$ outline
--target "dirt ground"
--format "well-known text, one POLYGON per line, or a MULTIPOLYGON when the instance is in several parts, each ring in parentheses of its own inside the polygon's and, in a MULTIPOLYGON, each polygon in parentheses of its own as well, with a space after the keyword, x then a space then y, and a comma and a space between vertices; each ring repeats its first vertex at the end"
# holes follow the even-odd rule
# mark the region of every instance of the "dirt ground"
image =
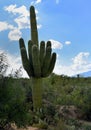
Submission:
POLYGON ((38 130, 38 128, 30 127, 26 128, 28 129, 16 129, 19 130, 38 130))
POLYGON ((11 129, 9 127, 9 130, 35 130, 39 130, 39 129, 34 127, 22 128, 18 128, 13 124, 11 128, 11 129))

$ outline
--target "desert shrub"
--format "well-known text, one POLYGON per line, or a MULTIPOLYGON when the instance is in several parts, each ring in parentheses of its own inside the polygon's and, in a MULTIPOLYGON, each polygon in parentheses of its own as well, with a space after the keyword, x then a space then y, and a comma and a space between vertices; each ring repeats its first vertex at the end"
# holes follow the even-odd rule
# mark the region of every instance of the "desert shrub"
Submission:
POLYGON ((62 95, 61 93, 59 97, 57 97, 56 104, 63 105, 72 105, 73 103, 72 99, 70 94, 68 94, 62 93, 62 95))
POLYGON ((81 87, 83 86, 79 87, 78 87, 73 91, 72 96, 73 101, 75 105, 79 108, 82 115, 85 119, 91 120, 91 87, 90 86, 88 87, 89 86, 83 87, 85 86, 81 87))
POLYGON ((3 77, 3 79, 0 79, 2 82, 2 84, 0 86, 0 127, 4 127, 8 124, 13 122, 14 123, 18 126, 20 127, 28 125, 32 123, 32 115, 29 111, 30 107, 30 105, 25 102, 26 98, 26 96, 25 89, 21 86, 21 82, 15 82, 14 79, 11 78, 3 77))
POLYGON ((47 103, 49 104, 44 105, 42 113, 42 119, 49 125, 55 125, 56 123, 56 118, 55 117, 56 113, 56 109, 55 105, 51 104, 47 103))
POLYGON ((43 106, 41 110, 39 111, 34 112, 34 116, 33 121, 34 124, 37 124, 42 127, 43 125, 43 127, 47 127, 47 125, 55 125, 57 120, 56 117, 56 109, 54 105, 47 103, 49 104, 43 104, 43 106))
POLYGON ((87 125, 85 124, 82 126, 83 130, 91 130, 91 125, 87 125))
POLYGON ((56 129, 57 130, 67 130, 67 127, 65 123, 62 119, 60 119, 57 124, 56 129))

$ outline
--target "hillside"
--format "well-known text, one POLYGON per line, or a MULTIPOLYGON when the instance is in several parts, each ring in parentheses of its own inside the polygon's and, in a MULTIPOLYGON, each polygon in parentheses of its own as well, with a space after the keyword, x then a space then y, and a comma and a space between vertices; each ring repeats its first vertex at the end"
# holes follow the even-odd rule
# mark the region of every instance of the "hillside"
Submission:
POLYGON ((91 77, 91 71, 86 72, 80 74, 83 76, 86 77, 91 77))
POLYGON ((15 78, 8 77, 1 79, 0 80, 0 86, 4 86, 0 88, 0 97, 1 101, 0 110, 0 126, 2 123, 9 122, 15 122, 16 125, 21 127, 22 126, 32 126, 44 129, 50 130, 54 130, 64 125, 64 127, 69 127, 70 129, 73 127, 78 130, 80 130, 81 127, 82 129, 83 130, 88 130, 88 126, 91 129, 90 123, 83 124, 86 122, 91 121, 91 78, 77 77, 69 77, 61 75, 62 76, 60 76, 53 74, 47 78, 43 78, 43 104, 42 111, 38 113, 33 112, 32 109, 32 98, 31 83, 31 79, 15 78), (79 122, 78 120, 84 120, 83 122, 79 122), (4 116, 5 120, 2 120, 4 116), (28 114, 28 117, 25 115, 28 114), (2 110, 3 107, 3 112, 2 110))

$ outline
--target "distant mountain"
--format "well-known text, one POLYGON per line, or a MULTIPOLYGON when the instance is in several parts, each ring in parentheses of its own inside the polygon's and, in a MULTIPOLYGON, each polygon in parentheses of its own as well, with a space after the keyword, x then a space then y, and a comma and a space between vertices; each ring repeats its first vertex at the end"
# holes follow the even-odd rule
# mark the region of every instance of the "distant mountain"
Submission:
POLYGON ((89 72, 80 73, 80 75, 82 75, 84 77, 91 77, 91 71, 87 71, 89 72))

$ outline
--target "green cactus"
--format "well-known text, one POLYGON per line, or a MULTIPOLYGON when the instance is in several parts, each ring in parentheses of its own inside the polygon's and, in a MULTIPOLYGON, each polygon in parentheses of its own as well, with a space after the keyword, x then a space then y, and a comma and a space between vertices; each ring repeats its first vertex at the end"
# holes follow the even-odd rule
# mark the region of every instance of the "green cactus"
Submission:
POLYGON ((38 38, 37 24, 36 19, 35 10, 33 6, 31 6, 30 9, 30 17, 31 33, 31 40, 28 41, 28 55, 26 49, 24 42, 25 41, 21 38, 19 39, 20 49, 22 61, 23 66, 29 76, 30 78, 31 76, 32 82, 32 89, 33 101, 33 105, 34 109, 36 109, 41 108, 42 104, 42 78, 45 77, 49 76, 52 72, 54 68, 56 60, 56 53, 52 53, 51 43, 52 42, 48 41, 45 46, 45 42, 43 41, 40 42, 40 46, 39 47, 38 38))

